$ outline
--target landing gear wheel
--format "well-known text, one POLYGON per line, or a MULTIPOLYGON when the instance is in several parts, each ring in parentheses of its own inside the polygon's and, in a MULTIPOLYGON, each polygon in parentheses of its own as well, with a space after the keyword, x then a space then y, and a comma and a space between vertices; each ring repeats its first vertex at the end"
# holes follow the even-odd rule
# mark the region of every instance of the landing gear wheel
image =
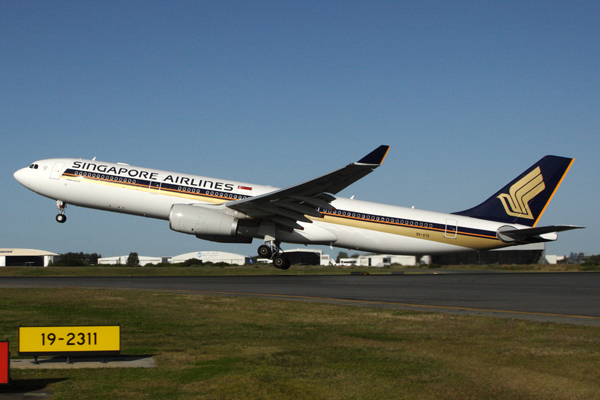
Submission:
POLYGON ((67 218, 65 214, 65 210, 67 206, 67 204, 61 200, 57 200, 56 203, 57 207, 60 212, 56 217, 56 221, 60 223, 62 223, 66 222, 67 218))
POLYGON ((259 257, 264 258, 270 259, 272 255, 272 252, 270 247, 266 245, 260 245, 258 249, 258 253, 259 257))
POLYGON ((276 256, 273 260, 273 264, 276 268, 284 270, 286 270, 290 268, 290 262, 288 259, 281 256, 276 256))

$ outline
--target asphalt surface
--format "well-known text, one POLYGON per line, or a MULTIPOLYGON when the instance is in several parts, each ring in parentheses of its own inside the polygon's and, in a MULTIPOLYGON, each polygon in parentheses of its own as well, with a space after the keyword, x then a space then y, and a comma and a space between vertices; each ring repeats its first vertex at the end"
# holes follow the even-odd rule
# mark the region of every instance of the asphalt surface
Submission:
POLYGON ((564 323, 600 326, 600 273, 485 273, 444 274, 441 270, 439 274, 417 275, 319 276, 251 276, 185 277, 0 277, 0 287, 38 287, 42 288, 59 287, 101 288, 179 292, 189 293, 263 297, 289 300, 326 302, 358 306, 411 309, 415 310, 506 317, 564 323))

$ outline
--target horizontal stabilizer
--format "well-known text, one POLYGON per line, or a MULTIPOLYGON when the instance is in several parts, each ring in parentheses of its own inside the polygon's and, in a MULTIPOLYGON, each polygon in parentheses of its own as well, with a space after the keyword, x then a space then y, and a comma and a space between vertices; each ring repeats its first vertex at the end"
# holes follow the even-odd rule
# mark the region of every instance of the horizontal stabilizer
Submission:
POLYGON ((585 227, 573 225, 556 225, 554 226, 549 226, 523 229, 519 229, 507 226, 499 229, 498 236, 502 241, 507 242, 524 241, 534 239, 534 241, 541 241, 554 240, 552 239, 546 239, 540 236, 545 234, 554 233, 576 229, 582 229, 585 227))

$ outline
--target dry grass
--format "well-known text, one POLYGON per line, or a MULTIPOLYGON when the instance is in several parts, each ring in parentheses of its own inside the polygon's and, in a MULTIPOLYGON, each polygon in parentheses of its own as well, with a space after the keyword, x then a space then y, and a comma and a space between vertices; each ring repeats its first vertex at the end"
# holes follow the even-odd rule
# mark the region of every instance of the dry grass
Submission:
POLYGON ((11 371, 16 385, 24 387, 45 382, 58 399, 130 398, 151 399, 507 399, 583 399, 600 398, 600 328, 492 318, 353 307, 307 302, 294 302, 263 299, 102 290, 58 289, 3 289, 0 293, 0 337, 10 337, 12 354, 17 355, 17 329, 19 324, 122 324, 122 351, 127 354, 154 354, 159 368, 152 369, 11 371))

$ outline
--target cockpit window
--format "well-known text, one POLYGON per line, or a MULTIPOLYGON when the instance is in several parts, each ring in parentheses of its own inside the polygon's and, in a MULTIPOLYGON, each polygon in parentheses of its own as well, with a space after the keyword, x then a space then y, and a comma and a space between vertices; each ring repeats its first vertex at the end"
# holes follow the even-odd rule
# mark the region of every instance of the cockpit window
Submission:
POLYGON ((32 164, 28 167, 31 169, 37 169, 39 168, 38 164, 32 164))

